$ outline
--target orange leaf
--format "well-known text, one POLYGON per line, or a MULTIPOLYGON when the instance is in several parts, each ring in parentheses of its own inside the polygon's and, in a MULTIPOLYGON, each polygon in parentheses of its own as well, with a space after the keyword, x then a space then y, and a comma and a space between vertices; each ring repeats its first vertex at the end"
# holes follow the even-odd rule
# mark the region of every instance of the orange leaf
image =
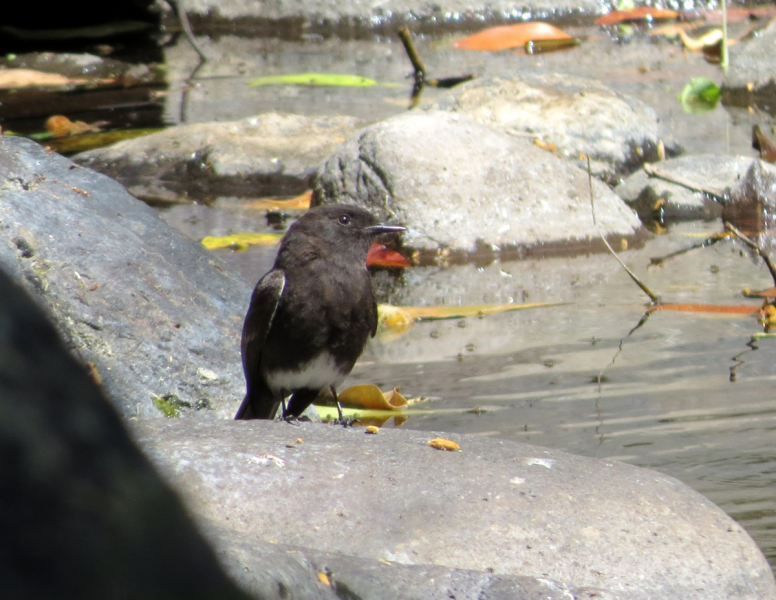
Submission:
POLYGON ((373 243, 368 252, 366 263, 369 266, 398 267, 409 267, 413 264, 409 260, 399 253, 395 251, 387 249, 384 245, 373 243))
POLYGON ((743 292, 744 296, 749 297, 772 298, 776 298, 776 287, 775 287, 764 290, 758 291, 752 291, 748 288, 744 288, 743 292))
POLYGON ((665 310, 687 312, 721 314, 744 315, 753 314, 759 310, 760 306, 744 305, 718 305, 685 303, 680 303, 678 304, 664 304, 655 306, 650 308, 649 312, 653 312, 659 310, 665 310))
POLYGON ((571 39, 572 36, 549 24, 541 22, 531 22, 491 28, 457 41, 454 46, 460 49, 495 51, 524 46, 527 42, 541 40, 552 40, 571 39))
POLYGON ((617 11, 613 11, 598 18, 595 22, 596 25, 611 25, 626 21, 663 19, 674 18, 678 16, 677 11, 646 6, 641 6, 629 10, 617 11))

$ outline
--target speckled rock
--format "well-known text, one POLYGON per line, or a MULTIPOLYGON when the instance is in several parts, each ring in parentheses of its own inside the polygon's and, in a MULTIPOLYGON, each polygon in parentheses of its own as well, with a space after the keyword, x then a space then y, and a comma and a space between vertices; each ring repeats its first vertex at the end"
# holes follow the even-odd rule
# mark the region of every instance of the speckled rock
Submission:
MULTIPOLYGON (((388 219, 400 222, 409 228, 402 241, 411 248, 438 251, 443 249, 476 252, 478 246, 499 247, 555 243, 599 238, 592 217, 588 176, 586 172, 523 139, 487 127, 464 115, 440 111, 407 113, 370 126, 353 136, 338 148, 319 170, 314 187, 313 204, 342 202, 361 205, 388 219)), ((602 183, 594 180, 596 218, 602 232, 609 236, 632 236, 640 225, 637 215, 602 183)))

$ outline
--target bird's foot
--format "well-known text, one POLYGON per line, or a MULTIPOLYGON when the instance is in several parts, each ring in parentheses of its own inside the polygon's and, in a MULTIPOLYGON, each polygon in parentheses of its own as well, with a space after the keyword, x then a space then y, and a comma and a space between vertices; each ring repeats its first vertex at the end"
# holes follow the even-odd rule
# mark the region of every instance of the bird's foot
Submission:
POLYGON ((330 423, 336 425, 341 425, 344 427, 351 427, 355 424, 360 422, 360 420, 356 418, 349 418, 341 416, 331 420, 330 423))

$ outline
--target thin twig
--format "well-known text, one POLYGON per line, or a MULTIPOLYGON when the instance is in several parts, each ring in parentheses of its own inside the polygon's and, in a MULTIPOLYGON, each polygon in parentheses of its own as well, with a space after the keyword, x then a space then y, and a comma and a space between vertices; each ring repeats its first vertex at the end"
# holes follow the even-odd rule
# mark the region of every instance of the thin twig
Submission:
POLYGON ((757 251, 759 255, 764 261, 771 274, 775 287, 776 285, 776 269, 767 253, 755 242, 745 235, 729 222, 725 221, 723 226, 751 248, 757 251))
POLYGON ((588 155, 587 160, 587 169, 589 181, 589 185, 591 208, 593 223, 601 239, 609 251, 620 264, 625 271, 650 299, 653 305, 661 304, 660 298, 651 291, 625 264, 614 251, 597 224, 595 212, 594 201, 593 181, 592 174, 590 167, 590 160, 588 155))
POLYGON ((410 104, 409 108, 412 109, 418 106, 423 88, 425 84, 425 66, 418 53, 412 40, 410 32, 407 26, 402 26, 399 30, 398 34, 413 67, 414 71, 414 83, 410 98, 410 104))
POLYGON ((171 4, 179 20, 180 24, 185 36, 192 47, 198 55, 200 59, 200 64, 207 62, 208 58, 207 57, 195 41, 193 31, 187 16, 185 8, 183 5, 183 0, 173 0, 171 4))
POLYGON ((721 0, 722 26, 721 55, 720 64, 724 75, 727 75, 729 64, 728 42, 727 19, 727 15, 726 0, 721 0))
POLYGON ((689 189, 693 191, 705 193, 719 200, 725 200, 725 197, 718 191, 711 188, 696 184, 690 180, 669 172, 653 164, 645 163, 643 166, 644 171, 651 177, 656 177, 689 189))

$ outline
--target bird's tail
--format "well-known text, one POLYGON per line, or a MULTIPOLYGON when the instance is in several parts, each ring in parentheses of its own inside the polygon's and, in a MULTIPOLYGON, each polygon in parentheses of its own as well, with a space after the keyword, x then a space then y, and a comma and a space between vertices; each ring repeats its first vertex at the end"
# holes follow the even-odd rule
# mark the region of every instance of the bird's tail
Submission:
POLYGON ((268 419, 274 419, 280 405, 280 400, 274 400, 273 396, 267 397, 249 391, 246 395, 235 416, 235 420, 268 419))

